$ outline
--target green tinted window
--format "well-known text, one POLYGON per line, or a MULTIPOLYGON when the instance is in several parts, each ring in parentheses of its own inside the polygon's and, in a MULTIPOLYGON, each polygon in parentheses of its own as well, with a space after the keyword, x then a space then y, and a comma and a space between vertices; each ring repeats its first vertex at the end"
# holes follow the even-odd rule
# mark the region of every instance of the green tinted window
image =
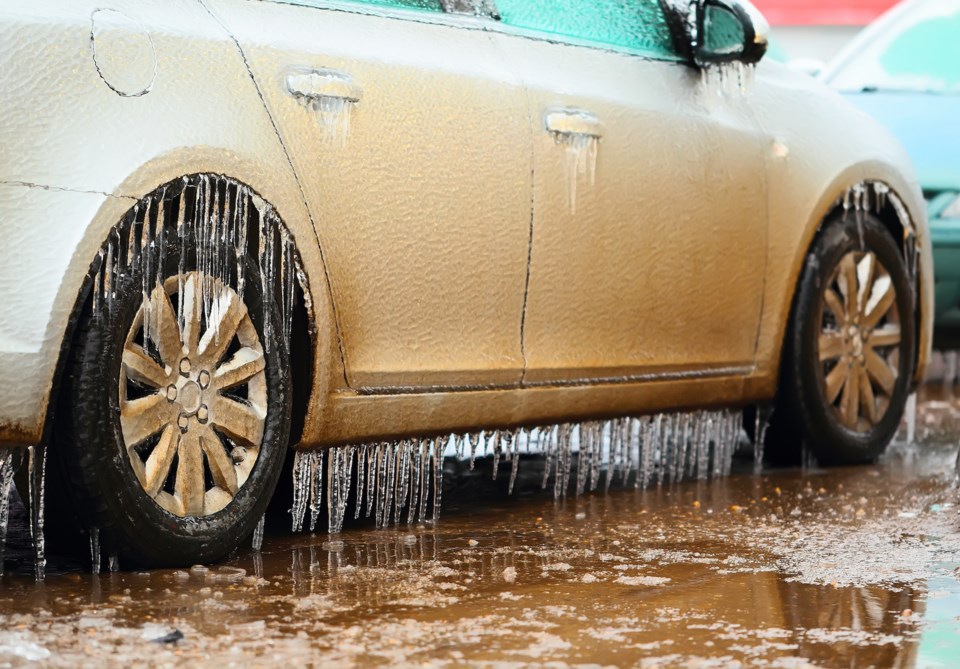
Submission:
POLYGON ((658 0, 497 0, 497 7, 505 24, 559 36, 563 36, 607 46, 626 48, 657 57, 674 55, 669 29, 658 0))
POLYGON ((913 91, 926 91, 947 94, 960 94, 960 0, 930 0, 910 3, 885 30, 872 36, 855 54, 848 58, 830 78, 830 83, 842 90, 913 91))
POLYGON ((439 12, 443 11, 441 0, 353 0, 360 3, 380 5, 389 7, 408 8, 439 12))

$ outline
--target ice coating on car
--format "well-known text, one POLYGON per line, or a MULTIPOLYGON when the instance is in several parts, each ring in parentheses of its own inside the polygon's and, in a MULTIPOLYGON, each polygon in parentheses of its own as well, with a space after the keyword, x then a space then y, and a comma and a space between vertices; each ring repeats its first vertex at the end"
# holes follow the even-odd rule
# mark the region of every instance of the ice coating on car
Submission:
MULTIPOLYGON (((554 499, 565 498, 572 490, 577 496, 615 485, 641 487, 675 483, 687 478, 704 479, 729 475, 734 452, 740 441, 742 412, 726 410, 659 414, 652 416, 461 434, 332 447, 327 452, 306 450, 296 452, 293 469, 292 530, 304 530, 307 509, 311 510, 308 530, 314 532, 326 489, 329 533, 336 534, 342 530, 351 490, 355 488, 354 517, 373 515, 379 528, 394 524, 438 521, 440 515, 445 457, 463 459, 469 450, 471 470, 478 447, 492 458, 494 479, 502 457, 511 463, 508 492, 512 494, 520 463, 521 447, 525 453, 540 452, 546 460, 542 484, 546 490, 552 475, 554 499)), ((766 431, 765 425, 758 432, 762 441, 766 431)))

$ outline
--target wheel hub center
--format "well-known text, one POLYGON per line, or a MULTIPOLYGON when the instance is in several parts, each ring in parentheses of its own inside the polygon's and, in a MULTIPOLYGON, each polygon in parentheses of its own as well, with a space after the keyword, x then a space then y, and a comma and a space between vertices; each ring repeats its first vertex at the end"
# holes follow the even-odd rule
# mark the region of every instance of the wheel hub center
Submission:
POLYGON ((851 348, 851 352, 854 357, 860 357, 863 353, 863 337, 862 339, 860 328, 855 326, 851 326, 848 331, 848 339, 851 348))
POLYGON ((184 383, 178 394, 179 398, 179 402, 184 411, 188 414, 195 414, 201 405, 203 393, 198 383, 192 380, 184 383))

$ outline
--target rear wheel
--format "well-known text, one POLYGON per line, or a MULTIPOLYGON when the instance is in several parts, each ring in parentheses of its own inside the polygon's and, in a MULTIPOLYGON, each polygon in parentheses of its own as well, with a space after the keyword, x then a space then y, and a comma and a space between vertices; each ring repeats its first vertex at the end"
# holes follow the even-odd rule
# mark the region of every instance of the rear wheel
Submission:
POLYGON ((804 442, 823 464, 851 464, 875 461, 895 435, 904 410, 914 369, 915 351, 915 325, 913 293, 899 248, 881 223, 863 211, 830 221, 819 235, 805 263, 786 339, 778 401, 768 439, 777 459, 797 459, 804 442))
POLYGON ((179 565, 216 560, 233 550, 262 517, 278 480, 287 446, 291 402, 287 368, 288 360, 277 308, 264 308, 258 265, 250 258, 240 258, 246 280, 244 289, 198 271, 197 252, 190 243, 170 250, 146 301, 137 268, 117 279, 109 309, 89 304, 78 325, 79 333, 61 399, 57 442, 53 454, 68 484, 70 498, 88 530, 98 529, 103 550, 120 555, 122 564, 179 565))

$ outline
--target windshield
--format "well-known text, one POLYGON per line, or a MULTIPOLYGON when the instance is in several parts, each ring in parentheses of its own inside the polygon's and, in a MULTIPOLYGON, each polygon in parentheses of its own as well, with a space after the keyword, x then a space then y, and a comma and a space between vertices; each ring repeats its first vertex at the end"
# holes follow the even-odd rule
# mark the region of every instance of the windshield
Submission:
POLYGON ((859 52, 849 57, 829 79, 832 85, 843 91, 913 91, 960 94, 960 0, 915 0, 895 21, 864 44, 859 52))

